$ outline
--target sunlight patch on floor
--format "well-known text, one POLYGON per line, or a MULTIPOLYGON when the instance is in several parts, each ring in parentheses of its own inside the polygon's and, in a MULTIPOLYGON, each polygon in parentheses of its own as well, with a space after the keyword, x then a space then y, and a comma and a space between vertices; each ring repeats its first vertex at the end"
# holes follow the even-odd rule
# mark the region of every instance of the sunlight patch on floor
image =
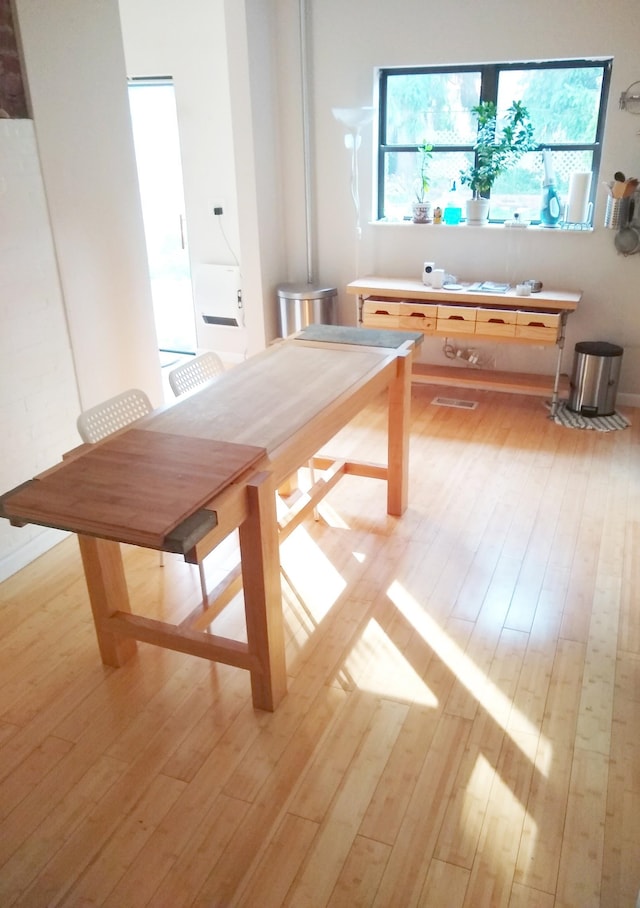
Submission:
POLYGON ((375 619, 370 619, 357 643, 352 648, 344 664, 343 668, 355 686, 386 698, 412 702, 435 708, 438 704, 437 698, 390 639, 375 619))
MULTIPOLYGON (((512 881, 513 865, 517 855, 521 831, 526 820, 532 834, 532 841, 535 841, 537 828, 531 816, 515 794, 509 783, 496 771, 491 785, 490 802, 484 819, 482 833, 479 841, 483 864, 502 869, 506 879, 512 881)), ((478 760, 485 760, 480 755, 478 760)))
POLYGON ((341 516, 325 499, 319 504, 319 511, 325 523, 332 528, 343 529, 350 529, 349 525, 344 520, 341 516))
POLYGON ((463 800, 463 808, 460 821, 460 826, 470 841, 477 841, 481 833, 485 815, 488 795, 496 775, 496 769, 481 752, 477 757, 473 770, 464 789, 463 800))
POLYGON ((417 602, 400 583, 394 580, 387 592, 389 598, 426 642, 455 675, 463 686, 476 697, 479 703, 508 735, 513 738, 507 723, 511 715, 517 714, 517 727, 527 733, 520 737, 528 743, 522 745, 517 741, 518 746, 524 746, 527 757, 546 778, 550 769, 552 753, 550 744, 502 692, 474 663, 417 602))
POLYGON ((307 611, 317 624, 322 620, 345 589, 346 582, 302 525, 284 542, 280 549, 281 563, 289 582, 299 598, 304 602, 307 611))

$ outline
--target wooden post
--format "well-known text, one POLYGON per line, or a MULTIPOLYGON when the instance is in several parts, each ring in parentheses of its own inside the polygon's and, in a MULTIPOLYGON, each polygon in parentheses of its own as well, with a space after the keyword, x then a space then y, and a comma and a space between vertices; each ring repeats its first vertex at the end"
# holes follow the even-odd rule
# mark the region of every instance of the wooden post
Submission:
POLYGON ((286 694, 287 688, 279 552, 274 482, 271 473, 256 474, 247 485, 249 515, 239 529, 248 642, 250 653, 258 657, 261 667, 259 672, 251 672, 253 703, 256 708, 273 711, 286 694))
POLYGON ((79 534, 78 538, 101 657, 104 664, 115 667, 121 666, 136 653, 137 647, 136 641, 104 630, 103 622, 116 612, 130 612, 129 599, 119 543, 112 541, 86 536, 79 534))
POLYGON ((388 398, 388 467, 387 490, 387 513, 393 516, 401 516, 406 509, 408 502, 408 480, 410 429, 411 385, 413 346, 400 351, 397 360, 398 371, 396 377, 389 387, 388 398))

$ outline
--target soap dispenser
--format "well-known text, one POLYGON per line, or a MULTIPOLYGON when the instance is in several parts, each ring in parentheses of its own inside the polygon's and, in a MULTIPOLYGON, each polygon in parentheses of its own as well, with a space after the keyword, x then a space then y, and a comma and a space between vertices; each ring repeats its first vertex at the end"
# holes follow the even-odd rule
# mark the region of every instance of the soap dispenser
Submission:
POLYGON ((455 225, 459 224, 462 216, 462 210, 455 179, 452 183, 451 189, 447 197, 443 215, 444 224, 455 225))
POLYGON ((542 150, 544 170, 544 177, 542 197, 541 216, 541 224, 545 227, 556 227, 560 219, 560 202, 558 194, 555 187, 555 180, 550 151, 547 149, 542 150))

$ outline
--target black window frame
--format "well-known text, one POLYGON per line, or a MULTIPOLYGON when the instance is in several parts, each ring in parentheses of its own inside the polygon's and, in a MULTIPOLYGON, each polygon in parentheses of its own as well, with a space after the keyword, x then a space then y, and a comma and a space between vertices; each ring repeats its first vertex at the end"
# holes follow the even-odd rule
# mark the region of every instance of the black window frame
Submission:
MULTIPOLYGON (((419 145, 390 145, 386 143, 387 79, 396 75, 425 75, 467 72, 479 72, 481 76, 480 101, 497 101, 499 76, 502 71, 530 69, 563 69, 598 68, 603 70, 602 86, 595 139, 594 143, 546 143, 539 145, 539 149, 547 148, 553 151, 589 151, 593 154, 592 165, 591 202, 595 200, 595 191, 598 181, 613 61, 611 57, 583 59, 520 61, 514 62, 408 67, 387 67, 378 69, 378 139, 377 162, 377 196, 376 201, 377 219, 384 222, 385 156, 390 153, 417 152, 419 145)), ((433 145, 434 153, 451 152, 473 152, 473 144, 433 145)), ((492 219, 493 223, 504 223, 503 219, 492 219)))

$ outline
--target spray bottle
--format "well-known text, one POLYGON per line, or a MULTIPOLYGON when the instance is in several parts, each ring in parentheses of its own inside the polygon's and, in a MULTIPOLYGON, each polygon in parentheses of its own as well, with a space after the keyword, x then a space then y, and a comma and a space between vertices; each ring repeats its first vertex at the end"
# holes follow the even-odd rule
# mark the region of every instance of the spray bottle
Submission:
POLYGON ((555 181, 550 151, 547 149, 542 150, 544 170, 544 177, 542 197, 541 218, 541 224, 545 227, 556 227, 560 219, 560 203, 558 194, 555 188, 555 181))

